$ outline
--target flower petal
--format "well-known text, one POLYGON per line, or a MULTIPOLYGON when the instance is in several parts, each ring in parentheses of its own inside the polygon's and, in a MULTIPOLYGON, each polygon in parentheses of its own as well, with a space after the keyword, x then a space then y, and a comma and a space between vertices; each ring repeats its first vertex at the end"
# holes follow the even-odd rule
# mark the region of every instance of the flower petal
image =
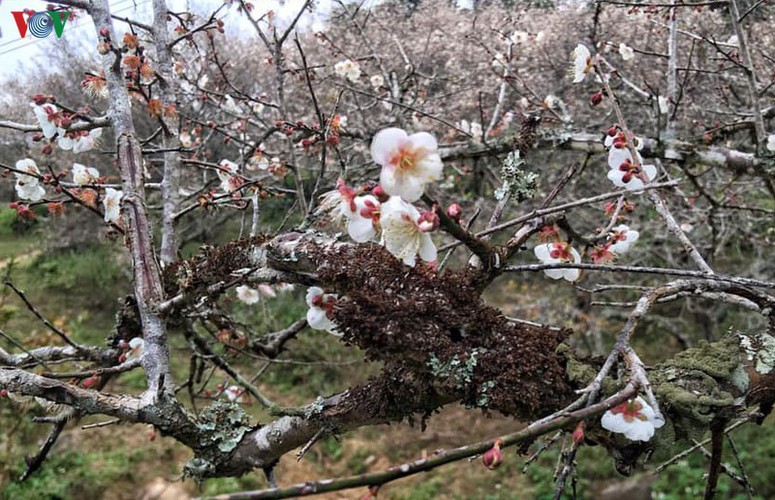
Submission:
POLYGON ((379 165, 384 166, 389 164, 392 154, 398 147, 402 143, 407 140, 408 136, 404 130, 397 128, 388 128, 382 130, 375 135, 372 141, 371 148, 371 154, 374 161, 379 165))

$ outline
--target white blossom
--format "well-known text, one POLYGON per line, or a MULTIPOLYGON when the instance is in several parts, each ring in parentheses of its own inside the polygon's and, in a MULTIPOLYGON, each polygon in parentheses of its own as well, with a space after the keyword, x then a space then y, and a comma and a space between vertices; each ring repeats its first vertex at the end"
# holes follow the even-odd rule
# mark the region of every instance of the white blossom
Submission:
POLYGON ((120 218, 121 200, 123 196, 123 192, 112 188, 105 188, 105 193, 103 197, 104 213, 105 211, 104 218, 105 222, 112 223, 118 223, 120 218))
POLYGON ((49 104, 38 105, 32 104, 33 111, 38 121, 44 136, 49 139, 55 136, 57 132, 57 125, 51 117, 56 111, 56 109, 53 105, 49 104))
POLYGON ((513 32, 509 38, 509 41, 513 44, 517 45, 526 43, 529 39, 529 34, 525 31, 518 30, 518 31, 513 32))
POLYGON ((382 231, 382 242, 388 251, 406 264, 413 267, 416 261, 417 253, 421 259, 426 262, 434 262, 437 257, 437 250, 429 234, 421 228, 421 216, 416 208, 399 197, 394 196, 381 205, 380 224, 382 231))
POLYGON ((581 83, 589 72, 593 71, 592 59, 590 51, 583 44, 579 44, 574 50, 572 54, 572 62, 571 71, 573 78, 573 83, 581 83))
POLYGON ((641 191, 645 185, 655 179, 657 174, 657 170, 655 166, 650 164, 643 164, 643 160, 640 154, 636 150, 637 156, 637 160, 633 161, 632 156, 628 148, 620 148, 612 147, 609 152, 608 163, 610 169, 607 176, 616 186, 625 188, 631 191, 641 191))
POLYGON ((144 352, 144 339, 140 337, 134 337, 129 342, 129 351, 127 352, 126 359, 129 360, 134 358, 138 358, 142 356, 144 352))
POLYGON ((356 196, 353 201, 356 207, 355 211, 351 213, 348 223, 348 233, 353 240, 357 242, 364 242, 372 240, 376 235, 379 222, 381 205, 378 199, 374 195, 356 196))
MULTIPOLYGON (((581 261, 580 254, 572 247, 568 244, 563 242, 554 242, 556 243, 539 244, 534 249, 535 256, 544 264, 578 263, 581 261)), ((579 279, 581 270, 569 268, 567 269, 545 269, 544 272, 546 276, 556 280, 562 278, 569 282, 573 282, 579 279)))
POLYGON ((34 160, 27 158, 22 160, 17 161, 15 165, 16 169, 34 175, 29 175, 19 172, 15 172, 16 181, 15 188, 18 198, 33 202, 40 201, 45 195, 45 190, 41 184, 39 178, 35 176, 41 174, 34 160))
POLYGON ((64 129, 58 128, 57 131, 58 132, 57 143, 60 148, 64 150, 71 150, 76 154, 91 150, 96 144, 102 133, 102 129, 98 128, 87 132, 77 132, 68 134, 64 129))
POLYGON ((639 395, 637 398, 629 400, 605 412, 601 420, 602 427, 612 432, 624 434, 627 439, 634 441, 648 441, 653 437, 656 428, 661 428, 664 424, 664 420, 658 418, 652 408, 639 395))
POLYGON ((620 55, 624 61, 629 61, 633 59, 635 54, 633 48, 628 46, 624 43, 620 43, 618 51, 620 55))
POLYGON ((631 229, 626 225, 623 224, 613 228, 610 239, 611 245, 608 250, 617 254, 622 254, 628 252, 631 245, 637 241, 639 237, 639 232, 631 229))
POLYGON ((770 134, 767 139, 766 148, 768 151, 775 152, 775 134, 770 134))
POLYGON ((356 62, 348 59, 335 63, 334 70, 337 76, 344 78, 352 82, 357 82, 361 75, 361 70, 360 65, 356 62))
POLYGON ((416 133, 410 136, 403 130, 396 128, 388 128, 376 133, 371 145, 371 154, 375 162, 382 166, 380 177, 380 183, 386 193, 401 197, 410 202, 415 201, 421 197, 426 184, 440 178, 444 166, 438 152, 436 139, 430 134, 424 132, 416 133))
POLYGON ((306 297, 306 301, 309 308, 306 315, 306 318, 309 325, 312 329, 326 330, 332 333, 336 333, 336 325, 331 318, 337 297, 335 294, 327 294, 319 287, 310 287, 307 292, 306 297))
POLYGON ((92 184, 98 181, 99 177, 99 173, 96 168, 88 167, 78 163, 74 163, 72 168, 73 180, 76 184, 83 186, 83 185, 92 184))
POLYGON ((217 174, 221 182, 220 189, 227 193, 234 191, 240 187, 240 177, 236 175, 238 173, 239 167, 237 164, 227 159, 223 159, 219 164, 219 169, 217 170, 217 174))
POLYGON ((384 82, 384 77, 383 79, 382 75, 377 74, 370 77, 370 82, 372 86, 374 89, 378 89, 383 86, 384 82))

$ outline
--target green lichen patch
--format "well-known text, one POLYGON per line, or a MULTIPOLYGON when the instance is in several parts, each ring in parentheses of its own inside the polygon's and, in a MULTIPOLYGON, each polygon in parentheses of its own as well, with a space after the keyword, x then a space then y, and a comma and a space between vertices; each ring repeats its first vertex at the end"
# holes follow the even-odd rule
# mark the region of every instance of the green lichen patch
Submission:
POLYGON ((775 338, 767 333, 762 333, 755 336, 749 336, 739 332, 740 345, 744 351, 749 361, 755 361, 754 368, 760 374, 765 375, 771 373, 775 367, 775 338))
POLYGON ((197 479, 209 476, 215 468, 215 464, 222 460, 224 454, 228 454, 238 446, 246 432, 252 429, 249 424, 249 417, 239 405, 220 401, 216 401, 200 414, 196 426, 202 436, 199 448, 194 458, 188 462, 184 468, 184 475, 197 479))
POLYGON ((734 384, 733 379, 740 376, 737 371, 741 361, 740 357, 738 337, 734 335, 728 335, 718 342, 710 343, 704 342, 694 348, 687 350, 656 366, 649 374, 654 390, 660 401, 669 412, 676 430, 676 434, 698 439, 703 435, 711 421, 717 416, 732 416, 738 410, 735 400, 739 379, 734 384))

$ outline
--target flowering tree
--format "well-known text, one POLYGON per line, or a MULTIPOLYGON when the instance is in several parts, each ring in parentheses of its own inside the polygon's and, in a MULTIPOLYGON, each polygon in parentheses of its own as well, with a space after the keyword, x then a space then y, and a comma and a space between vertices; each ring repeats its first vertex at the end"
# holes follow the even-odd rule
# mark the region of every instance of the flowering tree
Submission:
MULTIPOLYGON (((189 447, 195 455, 182 469, 197 480, 264 470, 270 489, 240 496, 276 499, 368 485, 373 493, 390 481, 479 454, 490 469, 503 462, 501 450, 558 430, 573 436, 555 485, 560 497, 580 445, 603 444, 624 474, 658 446, 669 446, 681 436, 711 430, 712 455, 705 497, 715 495, 725 428, 733 421, 763 420, 775 400, 775 337, 772 265, 751 272, 724 262, 723 253, 746 239, 760 243, 746 250, 756 258, 773 240, 775 134, 767 133, 775 108, 762 106, 772 95, 771 35, 761 1, 742 13, 736 0, 690 4, 589 4, 581 10, 513 11, 490 5, 473 16, 441 2, 422 2, 415 9, 388 2, 368 10, 343 1, 325 31, 296 30, 313 8, 309 1, 286 22, 242 0, 232 1, 205 16, 169 11, 163 0, 153 0, 153 24, 112 17, 106 0, 59 0, 54 4, 91 18, 98 32, 100 63, 80 84, 94 106, 63 102, 57 95, 35 93, 25 120, 0 122, 14 137, 31 136, 29 153, 2 168, 13 177, 18 218, 34 218, 36 205, 47 205, 51 219, 64 210, 88 210, 105 222, 106 231, 123 239, 131 261, 133 294, 124 300, 109 347, 84 345, 45 319, 11 282, 7 283, 57 337, 57 344, 13 353, 0 349, 0 386, 6 396, 57 404, 51 437, 30 464, 27 476, 40 466, 64 426, 75 416, 103 414, 121 421, 147 424, 189 447), (530 423, 524 429, 380 472, 281 487, 272 470, 280 458, 301 446, 301 455, 326 435, 431 413, 453 402, 530 423), (329 332, 382 366, 379 376, 296 409, 277 408, 235 362, 244 353, 274 358, 308 327, 329 332), (627 320, 616 328, 586 319, 556 327, 509 316, 483 301, 482 294, 502 274, 528 281, 532 272, 553 279, 544 285, 586 296, 623 293, 621 301, 597 301, 596 307, 629 307, 627 320), (747 330, 714 331, 711 343, 692 346, 647 368, 637 351, 634 336, 658 303, 696 299, 758 317, 747 330), (225 298, 231 294, 250 307, 290 285, 306 287, 307 315, 277 332, 242 334, 225 298), (182 259, 183 222, 201 212, 247 217, 249 228, 229 242, 182 259), (201 410, 194 402, 210 390, 189 379, 187 402, 173 373, 169 339, 178 334, 189 340, 192 373, 209 364, 232 379, 220 400, 201 410), (286 199, 296 227, 262 233, 262 205, 286 199), (110 380, 134 369, 143 369, 147 389, 140 395, 111 393, 110 380), (237 11, 254 31, 250 41, 224 40, 223 9, 237 11), (254 399, 272 410, 275 420, 253 423, 241 407, 254 399), (602 359, 590 357, 576 340, 582 335, 612 346, 602 359), (111 154, 97 163, 77 162, 101 142, 111 154), (728 213, 743 214, 747 224, 727 226, 728 213), (641 265, 650 247, 657 249, 656 266, 641 265), (549 33, 530 28, 540 15, 549 33), (734 34, 718 40, 720 26, 734 34)), ((541 320, 560 323, 565 317, 548 315, 541 320)))

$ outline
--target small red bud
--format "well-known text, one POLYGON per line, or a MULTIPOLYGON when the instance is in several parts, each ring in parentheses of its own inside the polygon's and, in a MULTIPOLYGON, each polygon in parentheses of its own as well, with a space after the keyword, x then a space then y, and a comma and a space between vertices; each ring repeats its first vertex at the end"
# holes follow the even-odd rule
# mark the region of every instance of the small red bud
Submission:
POLYGON ((336 146, 340 143, 341 139, 339 135, 335 134, 332 134, 327 137, 327 143, 332 146, 336 146))
POLYGON ((482 459, 483 463, 488 469, 493 470, 499 467, 503 460, 503 455, 501 449, 500 449, 503 443, 502 440, 498 439, 495 442, 492 448, 483 454, 482 459))
POLYGON ((304 127, 305 125, 305 124, 302 120, 298 120, 296 123, 296 127, 299 128, 304 127))
POLYGON ((615 125, 613 126, 612 126, 608 129, 607 134, 608 136, 612 137, 616 136, 616 135, 618 131, 618 127, 615 125))
POLYGON ((422 213, 417 221, 417 225, 422 232, 429 232, 433 231, 439 227, 440 222, 440 218, 435 212, 435 205, 432 210, 426 211, 422 213))
POLYGON ((39 132, 32 134, 32 138, 33 142, 37 142, 41 141, 44 137, 42 133, 39 132))
POLYGON ((7 389, 4 388, 0 390, 0 398, 4 398, 8 397, 8 393, 7 389))
POLYGON ((51 154, 53 152, 53 148, 51 144, 48 144, 44 146, 41 151, 42 154, 47 155, 51 154))
POLYGON ((42 94, 36 94, 32 96, 32 98, 33 102, 37 105, 41 105, 45 104, 50 101, 49 100, 49 96, 42 94))
POLYGON ((92 387, 96 385, 100 380, 100 376, 96 374, 95 374, 90 377, 84 380, 81 384, 82 387, 87 389, 92 387))
POLYGON ((583 442, 585 437, 584 429, 586 424, 582 421, 577 424, 575 429, 572 434, 572 438, 575 445, 577 446, 583 442))
POLYGON ((384 190, 381 185, 377 185, 371 191, 372 195, 376 197, 380 202, 381 203, 387 202, 390 197, 384 190))
POLYGON ((107 27, 102 27, 101 29, 100 27, 99 34, 100 36, 107 39, 110 35, 109 30, 107 27))
POLYGON ((592 106, 596 106, 601 103, 603 99, 603 93, 599 91, 595 93, 590 97, 590 105, 592 106))
POLYGON ((458 203, 454 203, 448 207, 446 211, 447 215, 453 220, 459 224, 461 219, 462 213, 462 207, 458 203))

